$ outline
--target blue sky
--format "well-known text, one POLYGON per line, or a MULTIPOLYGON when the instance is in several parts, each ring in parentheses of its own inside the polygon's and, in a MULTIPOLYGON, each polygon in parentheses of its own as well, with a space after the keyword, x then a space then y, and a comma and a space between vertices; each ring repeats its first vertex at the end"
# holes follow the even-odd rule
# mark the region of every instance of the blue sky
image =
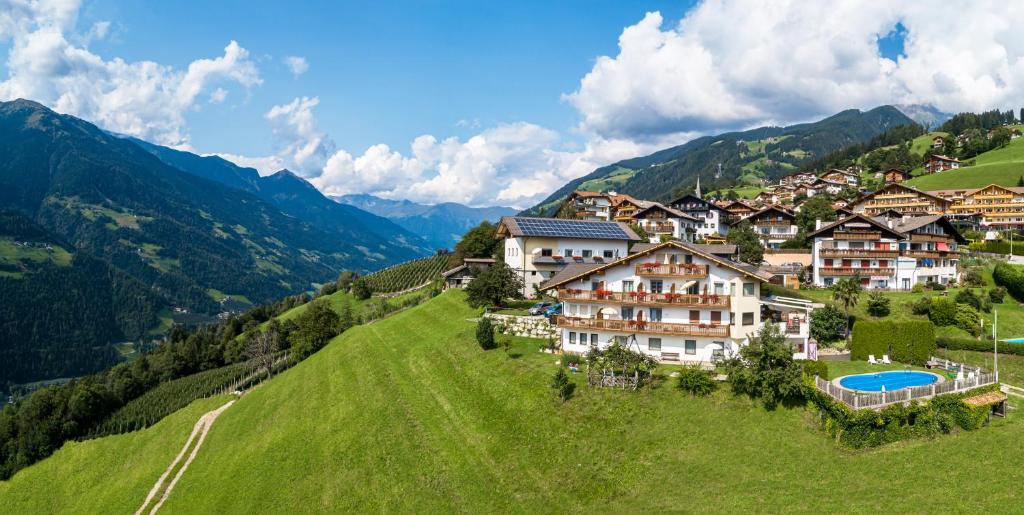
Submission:
POLYGON ((771 124, 782 125, 818 119, 848 108, 868 109, 885 104, 927 104, 948 112, 1020 108, 1024 103, 1024 50, 1018 31, 1024 24, 1024 4, 990 0, 931 3, 900 1, 767 2, 756 0, 669 2, 562 1, 486 2, 153 2, 102 0, 12 0, 0 21, 0 100, 27 97, 112 130, 163 144, 222 156, 266 174, 287 167, 327 194, 370 193, 393 199, 529 207, 567 182, 602 166, 677 145, 701 135, 771 124))

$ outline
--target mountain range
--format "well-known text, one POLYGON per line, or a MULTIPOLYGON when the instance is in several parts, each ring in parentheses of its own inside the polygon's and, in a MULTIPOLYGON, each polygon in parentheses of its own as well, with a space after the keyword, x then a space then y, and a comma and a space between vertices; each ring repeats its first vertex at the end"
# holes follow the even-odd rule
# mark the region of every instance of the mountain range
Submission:
POLYGON ((421 238, 386 219, 327 199, 308 183, 285 170, 267 178, 216 157, 203 157, 113 135, 84 120, 57 113, 31 100, 0 102, 0 208, 5 214, 0 229, 0 328, 0 382, 19 382, 84 373, 106 365, 115 357, 111 342, 144 338, 158 323, 158 313, 171 307, 197 313, 217 313, 224 295, 239 296, 258 304, 307 290, 336 277, 341 270, 367 271, 428 254, 429 246, 421 238))
POLYGON ((629 159, 601 167, 587 175, 571 181, 523 213, 535 215, 553 215, 567 196, 576 189, 596 191, 613 190, 649 200, 666 201, 684 192, 692 191, 699 175, 703 191, 740 185, 759 186, 764 179, 775 179, 793 171, 806 162, 852 144, 861 143, 893 127, 916 123, 894 106, 882 106, 867 111, 847 110, 815 122, 782 127, 764 127, 697 138, 681 145, 665 149, 646 156, 629 159))
POLYGON ((420 204, 405 200, 390 200, 366 194, 351 194, 332 198, 342 204, 349 205, 388 219, 408 230, 417 233, 436 249, 452 248, 467 231, 485 220, 495 222, 503 216, 516 214, 517 210, 510 207, 469 207, 458 203, 420 204))

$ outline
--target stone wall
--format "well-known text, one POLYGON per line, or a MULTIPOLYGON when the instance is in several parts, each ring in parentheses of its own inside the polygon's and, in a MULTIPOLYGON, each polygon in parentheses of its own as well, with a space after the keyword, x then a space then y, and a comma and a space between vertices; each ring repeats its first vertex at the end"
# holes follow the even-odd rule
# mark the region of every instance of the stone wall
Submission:
POLYGON ((516 336, 545 339, 558 337, 558 329, 550 324, 545 316, 525 316, 494 314, 490 313, 483 315, 490 319, 495 326, 497 332, 516 336))

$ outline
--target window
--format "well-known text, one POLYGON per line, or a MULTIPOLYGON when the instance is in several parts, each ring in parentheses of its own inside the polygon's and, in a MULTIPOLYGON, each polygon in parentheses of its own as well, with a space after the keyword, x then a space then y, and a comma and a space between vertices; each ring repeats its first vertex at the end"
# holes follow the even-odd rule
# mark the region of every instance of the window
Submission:
POLYGON ((592 281, 594 282, 591 282, 591 290, 593 291, 597 290, 602 289, 602 285, 601 282, 596 281, 592 281))
POLYGON ((824 285, 827 286, 832 286, 834 283, 834 279, 830 277, 831 278, 825 278, 824 281, 824 285))
POLYGON ((634 320, 634 308, 631 306, 621 306, 621 318, 624 320, 634 320))
POLYGON ((743 283, 743 296, 750 297, 755 295, 755 283, 743 283))
POLYGON ((689 254, 686 254, 684 257, 684 263, 688 264, 692 264, 693 262, 693 256, 689 254))
POLYGON ((590 344, 593 348, 598 346, 598 334, 596 333, 591 333, 590 338, 590 344))
POLYGON ((699 323, 700 319, 700 311, 698 310, 690 310, 689 313, 689 321, 691 324, 695 324, 699 323))
POLYGON ((653 293, 661 293, 663 288, 663 280, 650 280, 650 291, 653 293))
POLYGON ((713 290, 715 295, 724 295, 725 292, 724 287, 724 283, 719 282, 715 282, 717 283, 714 283, 714 290, 713 290))
POLYGON ((690 355, 696 355, 696 340, 685 340, 684 346, 684 350, 685 354, 690 355))
POLYGON ((754 325, 754 312, 743 312, 742 315, 742 325, 747 326, 754 325))
POLYGON ((588 258, 592 257, 593 253, 593 251, 591 250, 582 250, 582 257, 584 258, 588 258))
POLYGON ((576 333, 574 332, 569 332, 568 335, 568 342, 571 346, 576 344, 576 333))
POLYGON ((551 257, 553 254, 553 250, 549 248, 545 248, 541 249, 541 256, 547 257, 551 257))
POLYGON ((531 276, 535 276, 537 275, 537 271, 531 271, 531 276))
POLYGON ((609 258, 609 259, 614 257, 614 252, 611 250, 604 250, 603 253, 603 257, 605 258, 609 258))
POLYGON ((649 317, 651 321, 656 322, 660 322, 662 319, 662 308, 649 308, 649 317))
POLYGON ((631 280, 626 280, 622 281, 622 291, 627 293, 635 291, 634 290, 634 282, 631 280))
POLYGON ((573 249, 570 249, 568 248, 564 250, 564 256, 567 257, 572 257, 574 252, 573 249))
POLYGON ((648 349, 651 351, 660 351, 662 347, 661 346, 661 338, 648 338, 648 349))

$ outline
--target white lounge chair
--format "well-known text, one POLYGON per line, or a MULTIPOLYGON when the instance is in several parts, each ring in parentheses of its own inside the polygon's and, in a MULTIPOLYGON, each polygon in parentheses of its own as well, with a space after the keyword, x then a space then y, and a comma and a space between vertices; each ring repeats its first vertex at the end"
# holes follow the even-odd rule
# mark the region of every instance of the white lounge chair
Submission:
POLYGON ((881 362, 883 364, 891 364, 892 362, 889 357, 888 355, 883 355, 881 362))
POLYGON ((869 363, 872 364, 879 364, 880 362, 876 360, 875 356, 873 355, 869 355, 868 360, 869 363))

